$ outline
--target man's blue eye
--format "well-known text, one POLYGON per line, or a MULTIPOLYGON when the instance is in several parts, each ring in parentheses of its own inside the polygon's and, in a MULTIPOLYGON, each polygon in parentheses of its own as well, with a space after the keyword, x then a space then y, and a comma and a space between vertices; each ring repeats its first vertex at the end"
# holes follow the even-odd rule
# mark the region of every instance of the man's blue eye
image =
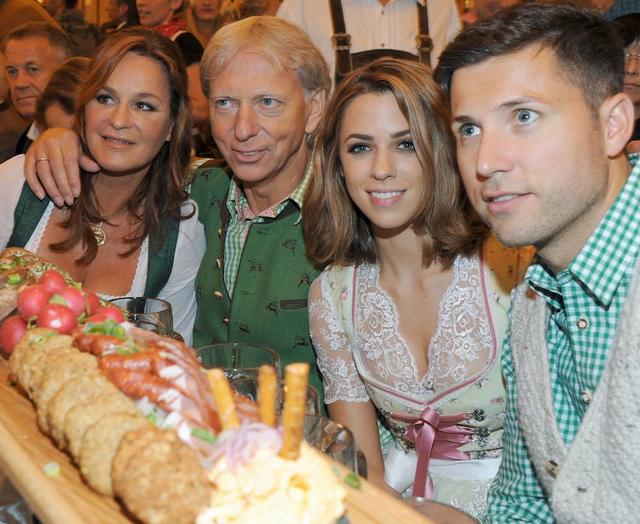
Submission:
POLYGON ((462 138, 467 138, 472 137, 478 134, 479 132, 479 127, 474 124, 465 124, 459 127, 459 133, 462 138))
POLYGON ((517 113, 515 114, 517 122, 521 124, 525 124, 537 120, 538 114, 534 111, 526 109, 522 109, 515 112, 517 113))
POLYGON ((260 100, 261 105, 266 108, 270 109, 274 109, 280 106, 280 101, 274 98, 270 97, 265 97, 260 100))

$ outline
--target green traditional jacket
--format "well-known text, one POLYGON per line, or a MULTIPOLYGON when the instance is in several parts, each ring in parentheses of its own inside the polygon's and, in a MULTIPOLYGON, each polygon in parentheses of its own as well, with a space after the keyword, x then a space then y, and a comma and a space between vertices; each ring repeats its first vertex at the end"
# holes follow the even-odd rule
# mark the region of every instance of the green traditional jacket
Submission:
POLYGON ((277 218, 252 225, 246 239, 236 279, 233 297, 229 297, 224 280, 224 251, 226 226, 230 218, 226 203, 231 176, 220 168, 198 170, 191 188, 191 196, 198 204, 200 221, 204 224, 207 246, 196 280, 196 292, 198 307, 193 336, 194 347, 221 342, 241 342, 269 347, 280 354, 282 367, 291 362, 307 362, 311 365, 310 382, 318 391, 322 399, 323 392, 314 352, 309 335, 307 306, 309 287, 318 273, 306 256, 299 208, 291 201, 277 218))

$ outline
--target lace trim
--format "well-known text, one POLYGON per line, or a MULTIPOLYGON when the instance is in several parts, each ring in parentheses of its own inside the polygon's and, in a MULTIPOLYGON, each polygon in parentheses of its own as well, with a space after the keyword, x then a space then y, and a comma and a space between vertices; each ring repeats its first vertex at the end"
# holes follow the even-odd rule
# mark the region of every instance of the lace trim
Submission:
POLYGON ((45 231, 51 216, 53 208, 53 203, 50 202, 47 207, 31 237, 25 245, 25 249, 26 249, 34 253, 37 253, 43 237, 45 231))
POLYGON ((458 256, 454 262, 454 277, 439 303, 437 329, 429 344, 429 368, 424 376, 420 378, 415 356, 399 332, 399 321, 396 307, 389 295, 379 286, 377 266, 369 264, 361 266, 358 270, 356 319, 354 329, 355 333, 356 361, 360 373, 367 379, 383 384, 402 395, 410 395, 419 402, 423 402, 458 383, 481 373, 489 362, 493 341, 485 307, 478 256, 467 258, 458 256))
MULTIPOLYGON (((367 391, 355 367, 348 338, 345 332, 336 310, 336 305, 326 298, 331 296, 330 287, 326 271, 320 276, 321 298, 309 302, 310 333, 317 356, 318 365, 323 377, 323 385, 325 393, 325 402, 329 404, 337 401, 362 402, 369 402, 367 391)), ((311 289, 316 289, 317 281, 311 289)))
POLYGON ((453 279, 439 303, 437 329, 428 346, 429 368, 424 376, 419 376, 416 358, 399 331, 399 320, 396 306, 391 298, 379 285, 377 266, 365 263, 356 269, 354 326, 352 339, 345 333, 344 323, 350 323, 352 306, 349 302, 351 283, 340 283, 349 288, 335 289, 338 283, 330 279, 328 270, 320 277, 320 289, 312 285, 312 294, 320 295, 311 299, 309 308, 311 331, 320 367, 324 376, 327 401, 366 401, 370 397, 381 411, 396 411, 395 403, 422 405, 460 383, 475 378, 487 370, 493 353, 494 343, 485 297, 479 256, 455 258, 453 269, 453 279))

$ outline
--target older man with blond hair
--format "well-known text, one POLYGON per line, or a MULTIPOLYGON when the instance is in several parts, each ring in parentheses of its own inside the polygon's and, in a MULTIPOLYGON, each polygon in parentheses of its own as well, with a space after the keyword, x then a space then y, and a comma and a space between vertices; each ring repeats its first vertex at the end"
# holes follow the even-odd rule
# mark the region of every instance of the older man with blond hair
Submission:
MULTIPOLYGON (((307 297, 310 284, 318 273, 306 256, 300 220, 303 197, 311 176, 310 156, 314 133, 321 117, 330 84, 328 69, 322 56, 302 30, 287 22, 273 17, 251 17, 229 25, 218 31, 209 43, 202 60, 202 83, 209 100, 212 134, 230 170, 204 169, 196 172, 190 193, 199 205, 199 216, 204 225, 208 243, 196 283, 198 310, 194 331, 194 346, 220 342, 241 342, 271 347, 280 354, 282 366, 294 361, 308 361, 312 367, 310 382, 322 391, 308 330, 307 297)), ((76 135, 68 131, 57 130, 45 133, 40 141, 35 143, 26 160, 27 179, 36 194, 44 195, 43 185, 57 204, 71 203, 79 193, 78 163, 79 145, 76 135), (34 174, 37 158, 47 158, 49 162, 37 162, 42 185, 34 174)), ((89 170, 96 168, 85 158, 82 165, 89 170)))

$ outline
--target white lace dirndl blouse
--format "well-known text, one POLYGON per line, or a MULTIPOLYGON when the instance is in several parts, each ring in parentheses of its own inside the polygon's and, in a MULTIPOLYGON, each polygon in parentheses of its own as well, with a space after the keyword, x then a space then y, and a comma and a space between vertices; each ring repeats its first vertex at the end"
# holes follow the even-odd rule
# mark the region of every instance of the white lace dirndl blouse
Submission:
POLYGON ((487 489, 499 466, 504 412, 504 391, 500 368, 500 347, 506 329, 510 291, 523 274, 531 252, 505 248, 492 238, 484 243, 480 254, 469 257, 458 256, 453 263, 454 276, 439 305, 437 329, 428 347, 428 371, 420 377, 414 355, 399 331, 400 324, 395 305, 390 296, 378 284, 378 266, 371 264, 345 267, 331 266, 318 277, 311 288, 309 309, 311 333, 324 383, 325 401, 373 402, 380 416, 386 482, 399 492, 407 492, 413 486, 413 493, 455 506, 478 518, 484 512, 487 489))

